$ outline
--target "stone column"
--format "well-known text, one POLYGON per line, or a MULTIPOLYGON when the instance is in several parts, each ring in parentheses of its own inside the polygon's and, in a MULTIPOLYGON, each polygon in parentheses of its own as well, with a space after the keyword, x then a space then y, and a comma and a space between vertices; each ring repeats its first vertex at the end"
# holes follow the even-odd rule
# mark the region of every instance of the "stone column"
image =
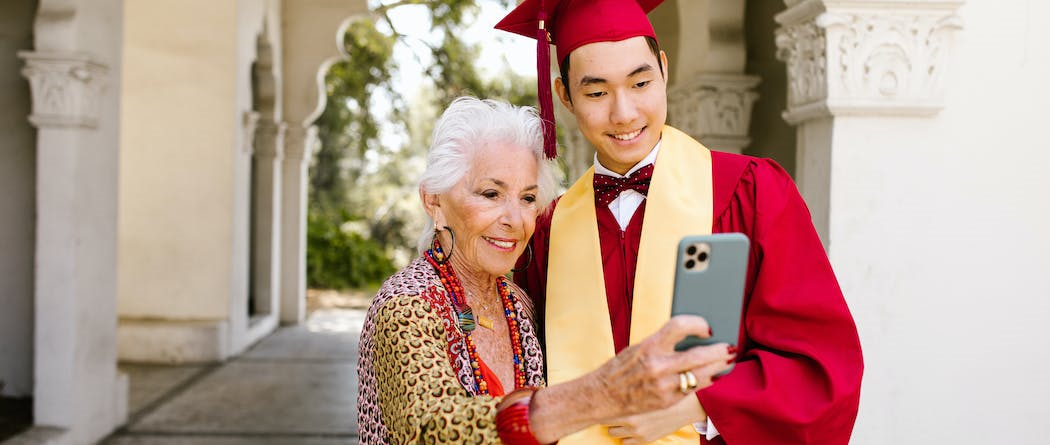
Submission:
POLYGON ((775 17, 781 27, 776 33, 778 56, 788 67, 788 108, 783 114, 784 119, 797 127, 798 146, 796 180, 813 214, 814 222, 827 248, 834 240, 832 234, 836 201, 850 199, 844 186, 859 175, 846 169, 859 154, 852 150, 864 142, 892 133, 897 125, 911 125, 896 118, 922 118, 936 115, 943 106, 942 79, 953 33, 962 26, 955 12, 963 2, 958 0, 933 0, 909 2, 809 0, 785 0, 788 9, 775 17), (874 124, 881 128, 877 134, 853 130, 874 124))
POLYGON ((280 311, 279 297, 281 268, 280 238, 282 213, 282 174, 281 161, 283 157, 286 124, 274 122, 271 118, 261 118, 254 127, 253 184, 253 256, 252 261, 254 273, 253 284, 258 312, 265 314, 274 314, 280 311))
MULTIPOLYGON (((778 57, 786 63, 788 86, 785 120, 797 127, 796 181, 806 201, 857 326, 865 360, 860 410, 852 438, 853 443, 885 443, 904 436, 923 443, 928 420, 914 417, 927 409, 914 408, 915 399, 929 399, 938 389, 923 379, 940 374, 923 371, 914 358, 930 359, 926 352, 916 355, 915 343, 937 338, 929 313, 957 315, 956 295, 929 294, 938 267, 926 267, 932 257, 930 240, 938 237, 923 220, 938 220, 937 198, 953 196, 930 191, 931 183, 947 189, 953 185, 934 162, 941 162, 932 152, 953 150, 945 145, 943 116, 936 116, 944 106, 942 82, 951 72, 953 33, 962 26, 956 12, 960 1, 866 1, 810 0, 786 2, 790 8, 776 16, 778 57)), ((958 364, 941 356, 935 361, 941 370, 958 364)))
POLYGON ((668 91, 668 122, 704 144, 708 148, 740 154, 750 143, 748 135, 753 105, 759 96, 753 89, 760 83, 760 77, 741 74, 727 74, 705 73, 687 81, 679 82, 668 91))
MULTIPOLYGON (((112 62, 90 53, 55 48, 39 49, 48 38, 38 36, 37 50, 18 53, 26 64, 22 74, 29 80, 32 97, 31 123, 37 127, 37 213, 35 286, 34 421, 39 426, 56 427, 60 443, 91 443, 126 420, 127 378, 116 372, 116 250, 118 129, 117 96, 119 85, 110 84, 119 68, 119 51, 112 62)), ((47 14, 68 10, 52 5, 42 5, 36 31, 52 38, 67 26, 41 27, 47 14)))
POLYGON ((284 324, 299 324, 305 319, 306 261, 306 217, 307 205, 308 163, 312 150, 317 141, 317 128, 313 126, 289 125, 286 129, 284 158, 281 162, 281 185, 282 191, 280 229, 281 233, 280 256, 281 268, 280 284, 281 294, 280 321, 284 324))

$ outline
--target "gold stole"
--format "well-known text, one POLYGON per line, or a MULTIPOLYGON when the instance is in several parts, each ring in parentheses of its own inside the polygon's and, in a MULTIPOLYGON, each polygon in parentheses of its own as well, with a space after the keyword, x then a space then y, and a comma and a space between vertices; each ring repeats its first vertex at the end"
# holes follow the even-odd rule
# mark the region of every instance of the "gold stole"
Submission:
MULTIPOLYGON (((614 356, 614 346, 607 302, 594 197, 592 167, 560 198, 552 218, 549 254, 545 325, 549 384, 565 382, 594 370, 614 356)), ((710 234, 712 225, 713 193, 710 151, 687 135, 669 126, 665 126, 645 209, 636 273, 629 344, 636 344, 659 329, 670 317, 677 243, 683 235, 710 234)), ((607 427, 596 425, 558 441, 562 445, 620 443, 607 435, 607 427)), ((698 436, 691 424, 655 443, 698 443, 698 436)))

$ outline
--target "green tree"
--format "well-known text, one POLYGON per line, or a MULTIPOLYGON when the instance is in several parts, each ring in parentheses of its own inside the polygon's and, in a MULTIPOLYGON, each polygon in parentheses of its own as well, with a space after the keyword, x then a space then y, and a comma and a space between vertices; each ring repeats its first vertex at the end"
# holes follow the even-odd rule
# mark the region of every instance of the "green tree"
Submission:
MULTIPOLYGON (((392 58, 395 43, 395 39, 378 31, 373 21, 359 19, 350 23, 343 37, 344 50, 353 59, 340 61, 332 65, 326 75, 327 105, 316 124, 321 145, 316 154, 310 176, 310 201, 312 210, 319 210, 323 213, 338 212, 346 206, 347 182, 353 177, 359 175, 362 163, 358 161, 370 151, 382 149, 378 145, 379 128, 378 117, 371 112, 371 100, 377 90, 393 91, 391 79, 396 67, 392 58)), ((399 96, 393 93, 394 100, 399 100, 399 96)), ((402 109, 398 103, 394 110, 402 109)))

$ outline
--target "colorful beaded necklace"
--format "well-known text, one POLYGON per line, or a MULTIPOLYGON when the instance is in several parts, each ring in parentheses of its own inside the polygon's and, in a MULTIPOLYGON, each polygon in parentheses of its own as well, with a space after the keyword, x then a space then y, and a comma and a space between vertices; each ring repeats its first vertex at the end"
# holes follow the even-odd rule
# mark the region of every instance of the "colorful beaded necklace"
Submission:
MULTIPOLYGON (((442 284, 450 296, 457 315, 460 328, 464 335, 469 360, 474 378, 476 394, 489 395, 488 385, 480 369, 480 359, 470 333, 476 329, 475 318, 471 308, 466 302, 465 295, 462 285, 455 272, 445 258, 439 242, 435 240, 432 249, 427 250, 424 255, 427 260, 438 272, 442 284), (436 258, 442 258, 441 262, 436 258)), ((503 306, 514 356, 515 380, 516 388, 525 387, 526 382, 524 356, 520 331, 518 325, 516 312, 513 307, 511 292, 506 277, 498 277, 497 286, 503 306)))

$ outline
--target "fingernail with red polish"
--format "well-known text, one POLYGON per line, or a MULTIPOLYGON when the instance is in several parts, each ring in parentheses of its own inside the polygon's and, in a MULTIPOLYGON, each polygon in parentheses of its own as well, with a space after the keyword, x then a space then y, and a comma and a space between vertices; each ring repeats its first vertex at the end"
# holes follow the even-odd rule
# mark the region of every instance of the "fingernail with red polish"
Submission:
POLYGON ((713 336, 713 330, 709 327, 708 333, 709 337, 712 336, 713 336))
POLYGON ((738 351, 736 347, 732 345, 727 346, 727 350, 728 354, 733 355, 735 355, 738 351))
POLYGON ((731 358, 726 361, 726 364, 733 364, 735 362, 735 358, 731 358))

